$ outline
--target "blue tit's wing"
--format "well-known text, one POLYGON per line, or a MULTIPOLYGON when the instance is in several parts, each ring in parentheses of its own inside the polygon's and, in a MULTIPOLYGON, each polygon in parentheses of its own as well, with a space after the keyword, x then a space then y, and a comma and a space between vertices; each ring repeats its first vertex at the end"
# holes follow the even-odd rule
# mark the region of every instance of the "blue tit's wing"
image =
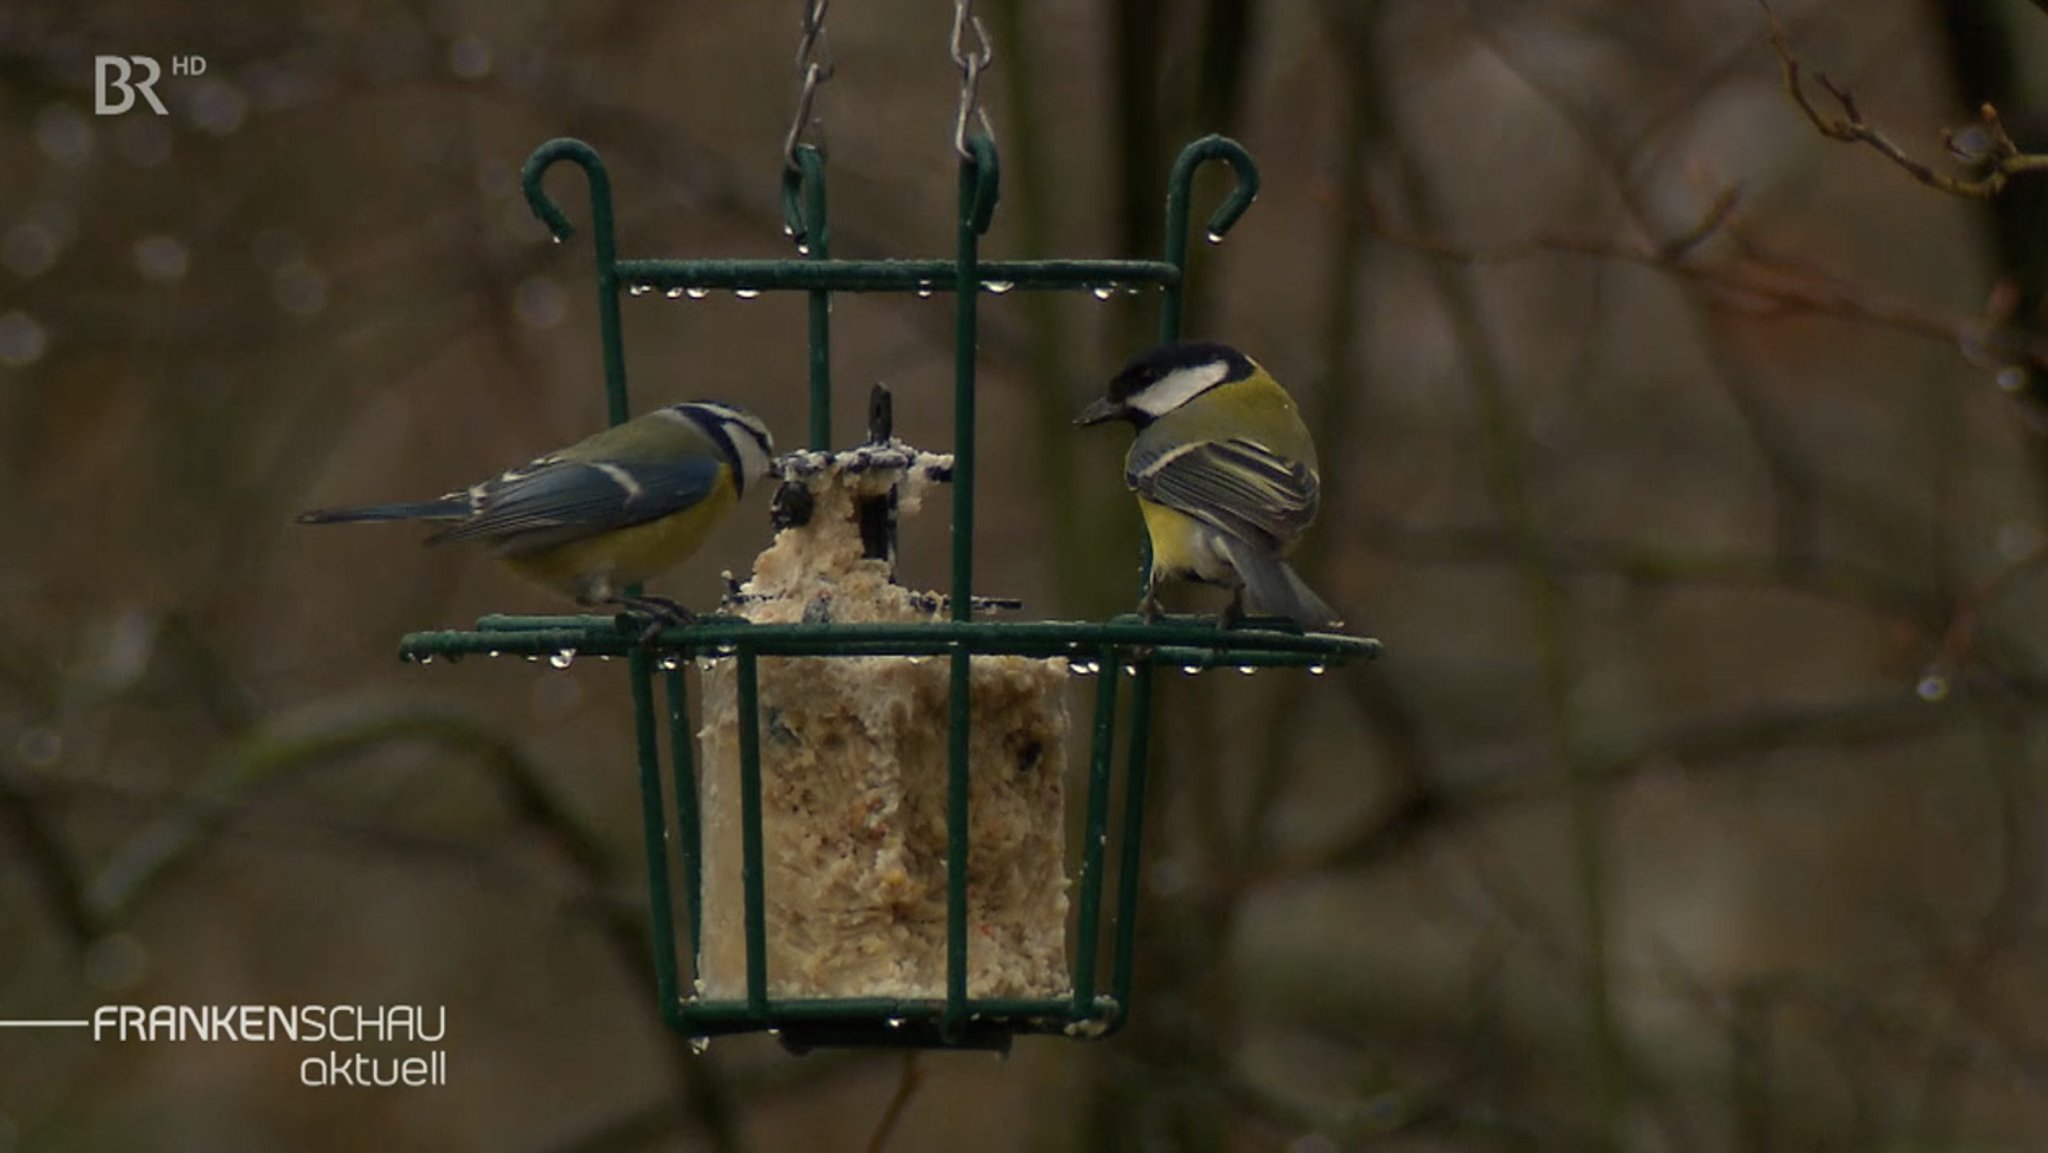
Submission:
POLYGON ((1147 499, 1182 512, 1241 539, 1277 552, 1292 544, 1313 521, 1319 498, 1319 477, 1307 463, 1283 457, 1258 442, 1241 438, 1193 442, 1148 452, 1140 439, 1127 462, 1126 478, 1131 488, 1147 499))
POLYGON ((686 457, 659 462, 575 461, 548 456, 469 490, 473 513, 466 519, 429 539, 429 544, 472 539, 491 540, 505 555, 520 555, 657 519, 694 505, 709 496, 719 483, 721 463, 710 457, 686 457))

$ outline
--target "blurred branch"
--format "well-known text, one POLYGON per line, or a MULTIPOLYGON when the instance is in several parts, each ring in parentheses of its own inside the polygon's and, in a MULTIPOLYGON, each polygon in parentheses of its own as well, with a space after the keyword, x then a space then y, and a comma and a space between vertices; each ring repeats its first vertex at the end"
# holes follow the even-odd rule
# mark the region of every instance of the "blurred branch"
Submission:
MULTIPOLYGON (((1072 333, 1057 293, 1027 293, 1020 302, 1028 335, 1021 353, 1028 379, 1034 437, 1036 476, 1051 541, 1050 571, 1059 612, 1093 615, 1108 605, 1125 603, 1131 581, 1123 567, 1092 563, 1091 544, 1107 537, 1112 503, 1080 499, 1077 441, 1072 424, 1075 411, 1072 333)), ((1038 102, 1043 76, 1035 56, 1034 26, 1023 18, 1024 0, 1001 0, 990 7, 997 40, 1006 58, 998 72, 1003 80, 1007 113, 1005 149, 1013 156, 1010 204, 1016 217, 1021 255, 1029 260, 1052 256, 1054 245, 1049 188, 1053 170, 1044 142, 1044 122, 1038 102)))
MULTIPOLYGON (((89 905, 111 920, 124 916, 175 871, 211 844, 253 793, 282 779, 391 743, 421 742, 475 758, 504 795, 518 818, 549 842, 593 891, 608 890, 614 869, 603 837, 579 816, 516 745, 480 723, 458 715, 414 708, 389 709, 361 708, 292 725, 272 724, 239 740, 215 763, 184 809, 143 830, 103 868, 89 891, 89 905)), ((738 1150, 742 1144, 731 1098, 711 1064, 689 1051, 682 1037, 667 1034, 685 1100, 690 1104, 716 1150, 738 1150)), ((620 903, 602 902, 595 906, 603 932, 645 988, 654 985, 648 937, 637 911, 620 903)))
MULTIPOLYGON (((1721 715, 1680 720, 1643 735, 1612 742, 1585 741, 1582 753, 1586 774, 1612 789, 1644 772, 1671 766, 1686 771, 1802 748, 1889 745, 1938 733, 1954 725, 1964 715, 1953 707, 1931 705, 1893 690, 1861 697, 1819 704, 1769 704, 1721 715)), ((1472 766, 1449 766, 1448 777, 1480 780, 1453 790, 1439 787, 1421 795, 1394 820, 1380 822, 1310 856, 1276 865, 1253 878, 1255 884, 1276 883, 1329 870, 1352 870, 1374 864, 1426 834, 1443 834, 1508 807, 1549 799, 1555 792, 1542 773, 1548 754, 1526 750, 1476 772, 1472 766)))
MULTIPOLYGON (((1794 432, 1765 398, 1752 374, 1736 364, 1717 334, 1705 330, 1699 340, 1708 361, 1772 480, 1774 553, 1788 572, 1811 564, 1818 534, 1819 481, 1794 432)), ((1499 35, 1493 23, 1474 23, 1472 33, 1577 133, 1606 170, 1606 176, 1637 230, 1647 235, 1658 232, 1658 215, 1633 175, 1637 156, 1654 142, 1659 127, 1691 107, 1685 99, 1673 100, 1651 117, 1633 137, 1622 137, 1604 110, 1587 110, 1545 72, 1499 35)), ((1655 247, 1658 255, 1667 262, 1681 261, 1730 224, 1739 199, 1736 188, 1723 189, 1696 223, 1655 247)), ((1685 88, 1683 96, 1694 100, 1734 70, 1744 56, 1732 49, 1685 88)), ((1688 297, 1697 315, 1713 302, 1697 291, 1688 297)))
MULTIPOLYGON (((1930 630, 1937 628, 1945 610, 1937 595, 1883 569, 1844 559, 1819 560, 1795 572, 1785 573, 1773 558, 1705 548, 1680 548, 1658 543, 1556 537, 1545 541, 1555 566, 1572 574, 1617 577, 1640 586, 1698 583, 1790 589, 1930 630)), ((1512 559, 1512 541, 1497 526, 1425 525, 1392 521, 1372 521, 1361 530, 1374 547, 1406 560, 1441 563, 1501 563, 1512 559)))
POLYGON ((1431 234, 1390 225, 1378 211, 1372 215, 1373 233, 1383 241, 1448 262, 1473 267, 1509 264, 1543 256, 1570 255, 1624 262, 1649 268, 1710 293, 1720 306, 1760 319, 1818 316, 1937 338, 1968 349, 1981 349, 2048 366, 2048 341, 2002 329, 1995 318, 1957 316, 1886 298, 1869 292, 1845 278, 1768 257, 1744 241, 1734 258, 1711 263, 1687 258, 1711 232, 1728 227, 1735 189, 1721 194, 1699 221, 1668 240, 1656 243, 1628 242, 1604 236, 1545 231, 1523 240, 1496 246, 1465 245, 1431 234))
POLYGON ((1943 130, 1943 146, 1960 160, 1985 167, 1985 175, 1972 179, 1944 174, 1912 156, 1864 118, 1852 92, 1819 72, 1814 77, 1839 110, 1838 114, 1823 113, 1816 105, 1802 78, 1802 66, 1790 47, 1787 31, 1767 0, 1758 0, 1770 24, 1772 47, 1780 63, 1785 90, 1813 127, 1827 138, 1841 142, 1866 145, 1921 183, 1949 194, 1984 200, 1996 196, 2014 176, 2048 169, 2048 155, 2022 152, 2007 132, 1994 105, 1986 101, 1979 108, 1981 126, 1959 133, 1943 130))
POLYGON ((919 1052, 913 1049, 905 1052, 902 1058, 898 1084, 877 1126, 865 1147, 866 1153, 882 1153, 910 1100, 924 1080, 924 1074, 919 1064, 919 1052))
POLYGON ((1930 675, 1948 676, 1969 658, 1976 644, 1980 616, 1990 603, 2019 581, 2048 563, 2048 540, 2043 540, 2024 555, 1997 572, 1983 584, 1959 600, 1949 623, 1936 647, 1936 655, 1930 667, 1930 675))
MULTIPOLYGON (((1617 1149, 1627 1102, 1628 1057, 1616 1014, 1610 977, 1608 839, 1604 794, 1579 753, 1570 699, 1572 672, 1560 575, 1552 564, 1530 496, 1524 429, 1470 280, 1448 265, 1432 267, 1432 278, 1481 413, 1488 492, 1510 538, 1536 640, 1545 736, 1553 769, 1562 774, 1571 799, 1569 822, 1575 880, 1581 902, 1580 943, 1585 952, 1586 1026, 1596 1072, 1598 1111, 1594 1149, 1617 1149)), ((1436 232, 1439 199, 1411 149, 1396 134, 1395 161, 1404 214, 1427 232, 1436 232)))
MULTIPOLYGON (((1331 209, 1320 349, 1321 378, 1311 419, 1314 442, 1327 446, 1347 445, 1365 387, 1363 343, 1367 326, 1358 322, 1365 300, 1369 154, 1384 141, 1383 99, 1373 34, 1380 18, 1378 3, 1322 4, 1321 20, 1352 66, 1344 70, 1342 112, 1338 127, 1336 187, 1331 209)), ((1239 869, 1252 868, 1267 847, 1262 842, 1269 813, 1291 778, 1306 693, 1283 692, 1275 698, 1263 728, 1261 770, 1252 776, 1250 796, 1237 840, 1239 869)), ((1346 506, 1355 454, 1330 450, 1321 459, 1322 519, 1326 526, 1354 524, 1346 506)), ((1338 586, 1328 560, 1334 531, 1327 530, 1306 540, 1292 561, 1311 586, 1333 596, 1338 586)), ((1383 742, 1417 734, 1419 725, 1389 714, 1406 710, 1397 692, 1383 682, 1364 718, 1393 722, 1377 732, 1383 742)), ((1426 752, 1411 745, 1389 760, 1392 772, 1426 774, 1426 752)))
POLYGON ((137 833, 100 871, 89 889, 91 904, 109 918, 124 918, 173 872, 210 844, 254 792, 276 781, 388 743, 418 741, 474 756, 506 791, 522 818, 540 827, 581 871, 608 868, 602 839, 548 790, 536 768, 511 744, 478 723, 456 715, 413 709, 386 711, 368 709, 301 725, 295 730, 280 724, 257 730, 231 746, 191 794, 182 810, 137 833))
MULTIPOLYGON (((732 1094, 739 1105, 771 1107, 784 1099, 821 1090, 827 1082, 869 1068, 874 1055, 854 1049, 814 1052, 797 1061, 778 1057, 732 1071, 732 1094)), ((664 1148, 682 1129, 671 1099, 660 1098, 626 1111, 574 1135, 543 1147, 549 1153, 625 1153, 659 1146, 664 1148)))
POLYGON ((27 858, 29 873, 76 949, 85 950, 103 935, 107 921, 88 897, 80 867, 58 832, 43 812, 37 799, 20 786, 21 769, 10 761, 5 749, 0 747, 0 816, 13 831, 27 858))
POLYGON ((1454 1082, 1382 1090, 1342 1104, 1315 1104, 1294 1098, 1240 1075, 1226 1075, 1218 1080, 1218 1087, 1237 1107, 1297 1137, 1287 1148, 1355 1148, 1376 1142, 1433 1135, 1470 1137, 1504 1128, 1504 1122, 1485 1106, 1466 1105, 1454 1096, 1454 1082))

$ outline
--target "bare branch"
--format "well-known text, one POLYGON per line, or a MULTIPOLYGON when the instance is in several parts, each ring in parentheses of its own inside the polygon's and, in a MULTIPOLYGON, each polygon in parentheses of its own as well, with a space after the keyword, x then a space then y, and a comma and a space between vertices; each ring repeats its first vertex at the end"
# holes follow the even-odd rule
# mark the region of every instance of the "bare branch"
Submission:
POLYGON ((881 1153, 887 1143, 911 1098, 923 1082, 924 1074, 918 1063, 918 1051, 913 1049, 906 1052, 902 1061, 898 1085, 866 1147, 867 1153, 881 1153))
POLYGON ((1925 185, 1953 195, 1976 199, 1989 199, 2001 192, 2012 176, 2048 169, 2048 154, 2024 153, 2009 136, 1995 107, 1987 102, 1978 109, 1982 126, 1963 130, 1973 139, 1965 147, 1961 133, 1944 130, 1943 145, 1952 156, 1983 167, 1982 177, 1966 178, 1943 173, 1909 154, 1864 118, 1852 91, 1819 72, 1814 79, 1839 109, 1838 115, 1821 111, 1808 91, 1801 64, 1791 49, 1787 30, 1767 0, 1758 0, 1771 26, 1771 45, 1779 60, 1786 92, 1816 130, 1831 140, 1868 146, 1925 185))
POLYGON ((1706 294, 1712 305, 1758 319, 1780 319, 1814 316, 1916 334, 1953 343, 1974 360, 2048 365, 2048 341, 2005 326, 1997 316, 1973 316, 1944 312, 1876 294, 1842 276, 1766 255, 1745 239, 1731 258, 1709 262, 1691 258, 1709 237, 1734 230, 1735 193, 1731 190, 1721 193, 1697 222, 1667 240, 1648 243, 1582 233, 1547 231, 1507 244, 1487 247, 1466 245, 1392 226, 1378 210, 1368 212, 1374 234, 1386 242, 1450 262, 1475 266, 1509 264, 1545 256, 1566 255, 1617 261, 1654 269, 1706 294))
POLYGON ((1942 636, 1928 675, 1944 679, 1953 675, 1955 670, 1968 660, 1976 646, 1978 622, 1984 609, 2017 581, 2048 563, 2048 541, 2043 541, 1996 573, 1978 588, 1958 600, 1952 618, 1942 636))

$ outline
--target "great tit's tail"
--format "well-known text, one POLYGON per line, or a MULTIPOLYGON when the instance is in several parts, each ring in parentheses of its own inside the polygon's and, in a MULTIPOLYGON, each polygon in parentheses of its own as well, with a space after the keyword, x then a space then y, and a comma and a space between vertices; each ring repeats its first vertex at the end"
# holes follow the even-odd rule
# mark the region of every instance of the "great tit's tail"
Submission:
POLYGON ((469 516, 471 509, 467 499, 456 497, 428 501, 396 503, 346 508, 318 509, 303 512, 294 519, 300 524, 321 524, 413 520, 452 520, 469 516))
POLYGON ((1248 608, 1254 613, 1289 617, 1309 632, 1341 627, 1343 621, 1283 560, 1247 542, 1219 533, 1217 543, 1244 583, 1248 608))

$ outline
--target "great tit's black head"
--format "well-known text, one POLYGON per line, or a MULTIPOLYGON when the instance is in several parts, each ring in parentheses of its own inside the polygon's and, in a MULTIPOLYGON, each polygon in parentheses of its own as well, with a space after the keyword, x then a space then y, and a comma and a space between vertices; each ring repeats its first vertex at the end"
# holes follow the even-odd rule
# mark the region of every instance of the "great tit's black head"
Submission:
POLYGON ((1111 380, 1107 394, 1077 416, 1076 424, 1089 425, 1120 419, 1141 427, 1221 384, 1247 379, 1259 369, 1249 357, 1229 346, 1212 342, 1189 342, 1159 346, 1135 358, 1111 380))

